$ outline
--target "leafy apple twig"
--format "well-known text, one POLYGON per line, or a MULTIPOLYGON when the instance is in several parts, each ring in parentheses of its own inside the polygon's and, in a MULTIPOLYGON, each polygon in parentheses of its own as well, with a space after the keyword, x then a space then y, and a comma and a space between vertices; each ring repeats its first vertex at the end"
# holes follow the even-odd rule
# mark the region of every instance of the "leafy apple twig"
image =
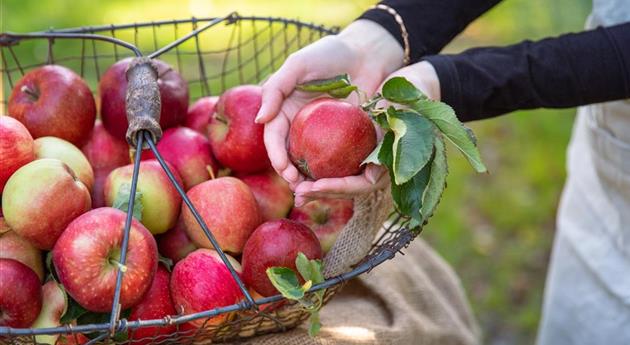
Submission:
MULTIPOLYGON (((419 230, 433 214, 445 188, 448 171, 444 136, 462 153, 476 171, 481 173, 487 171, 476 144, 476 139, 472 131, 459 121, 453 109, 448 105, 442 102, 430 100, 424 93, 403 77, 393 77, 384 84, 381 92, 360 105, 384 131, 384 137, 371 154, 364 160, 364 164, 371 163, 384 166, 388 169, 390 175, 392 196, 396 207, 400 213, 411 218, 411 229, 419 230), (379 108, 378 104, 384 100, 391 105, 379 108)), ((310 92, 324 92, 335 98, 344 98, 354 91, 362 95, 356 86, 352 85, 348 75, 344 74, 330 79, 316 80, 299 85, 297 89, 310 92)))
POLYGON ((309 335, 314 336, 318 333, 321 327, 319 316, 319 311, 323 305, 324 289, 313 292, 313 296, 315 296, 315 302, 312 298, 305 296, 306 292, 314 285, 324 282, 324 277, 322 271, 322 264, 320 259, 309 260, 301 251, 297 256, 295 262, 297 270, 305 282, 304 284, 300 284, 298 277, 292 269, 284 267, 271 267, 266 270, 266 274, 276 289, 287 299, 298 301, 303 308, 311 314, 309 320, 310 325, 309 330, 309 335))

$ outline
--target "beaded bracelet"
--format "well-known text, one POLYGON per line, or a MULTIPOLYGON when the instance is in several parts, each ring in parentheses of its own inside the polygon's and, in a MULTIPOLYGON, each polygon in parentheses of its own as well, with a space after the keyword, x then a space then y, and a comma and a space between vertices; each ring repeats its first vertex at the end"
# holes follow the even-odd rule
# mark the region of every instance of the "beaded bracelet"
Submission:
POLYGON ((382 4, 373 5, 370 9, 377 9, 385 11, 392 15, 397 23, 399 24, 404 45, 404 51, 403 64, 407 66, 410 62, 410 47, 409 43, 408 32, 403 20, 396 10, 389 6, 382 4))

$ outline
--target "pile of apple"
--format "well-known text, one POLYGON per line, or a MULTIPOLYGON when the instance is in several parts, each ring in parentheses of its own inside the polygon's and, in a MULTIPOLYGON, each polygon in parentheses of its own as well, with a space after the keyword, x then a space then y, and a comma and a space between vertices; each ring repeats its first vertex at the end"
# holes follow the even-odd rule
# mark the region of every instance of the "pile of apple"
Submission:
MULTIPOLYGON (((127 59, 115 63, 104 73, 99 84, 100 108, 98 121, 96 103, 86 83, 74 72, 62 66, 49 65, 30 71, 15 85, 9 100, 9 116, 0 116, 0 192, 2 196, 0 227, 0 326, 19 327, 59 327, 69 304, 68 297, 90 313, 111 313, 117 272, 124 269, 120 303, 129 320, 159 319, 169 315, 190 314, 236 303, 245 298, 195 218, 151 152, 143 151, 137 187, 137 214, 132 222, 125 265, 120 263, 127 202, 133 170, 129 148, 124 139, 127 127, 125 104, 127 59), (161 256, 170 259, 174 265, 168 268, 161 256)), ((352 200, 319 200, 294 208, 292 192, 287 183, 272 170, 263 141, 263 126, 253 122, 261 103, 261 88, 253 85, 238 86, 227 91, 220 97, 206 97, 189 106, 188 83, 165 62, 155 61, 159 71, 158 81, 162 105, 160 122, 164 134, 157 147, 232 264, 254 296, 270 296, 278 293, 264 272, 273 265, 295 269, 295 257, 300 251, 310 259, 321 258, 332 246, 338 234, 353 214, 352 200)), ((330 142, 321 143, 321 135, 309 135, 309 116, 328 127, 329 139, 344 138, 343 126, 320 118, 328 102, 324 99, 304 108, 299 130, 305 132, 291 138, 291 144, 312 176, 322 177, 326 172, 348 174, 357 173, 310 157, 313 150, 333 151, 330 142)), ((143 328, 132 333, 135 339, 175 331, 173 327, 143 328)), ((39 336, 37 341, 51 344, 81 342, 88 338, 39 336)), ((364 148, 359 163, 375 144, 375 134, 367 132, 369 148, 364 148)), ((206 324, 225 322, 231 315, 219 315, 206 324)), ((365 119, 354 121, 349 114, 345 122, 355 127, 365 119)), ((205 319, 182 326, 190 328, 200 327, 205 319)), ((337 156, 338 160, 352 160, 352 155, 337 156)), ((333 115, 344 117, 342 110, 333 115)))

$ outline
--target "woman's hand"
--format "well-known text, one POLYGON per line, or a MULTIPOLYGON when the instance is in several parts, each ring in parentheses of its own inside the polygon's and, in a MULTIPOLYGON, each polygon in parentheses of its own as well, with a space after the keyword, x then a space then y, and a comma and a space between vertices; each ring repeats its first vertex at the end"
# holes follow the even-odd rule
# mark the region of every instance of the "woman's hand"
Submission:
MULTIPOLYGON (((313 94, 293 90, 298 84, 312 80, 328 78, 348 72, 353 83, 368 94, 373 94, 387 75, 401 66, 403 52, 402 48, 388 32, 377 24, 366 20, 360 20, 352 24, 338 35, 325 37, 317 42, 306 47, 290 56, 279 70, 263 84, 263 98, 261 108, 256 119, 257 123, 265 123, 265 144, 273 167, 279 175, 289 182, 296 195, 295 203, 299 206, 312 199, 327 197, 348 197, 384 187, 389 180, 388 175, 382 167, 369 164, 362 175, 306 181, 289 160, 286 144, 291 122, 301 107, 315 97, 313 94)), ((358 103, 358 99, 350 100, 358 103)))
MULTIPOLYGON (((402 48, 388 32, 377 24, 367 20, 359 20, 349 26, 338 35, 325 37, 293 54, 286 60, 282 67, 263 84, 263 96, 261 108, 256 119, 257 123, 265 123, 265 143, 272 166, 290 185, 296 192, 296 203, 301 205, 300 191, 312 189, 307 187, 297 188, 304 178, 290 161, 287 152, 286 143, 291 122, 300 108, 317 95, 293 90, 298 84, 312 80, 329 78, 348 72, 353 83, 369 94, 373 93, 385 76, 401 66, 403 54, 402 48)), ((371 171, 376 168, 372 167, 366 170, 371 171)), ((350 100, 358 103, 358 99, 350 100)), ((346 182, 336 181, 337 184, 346 182)))

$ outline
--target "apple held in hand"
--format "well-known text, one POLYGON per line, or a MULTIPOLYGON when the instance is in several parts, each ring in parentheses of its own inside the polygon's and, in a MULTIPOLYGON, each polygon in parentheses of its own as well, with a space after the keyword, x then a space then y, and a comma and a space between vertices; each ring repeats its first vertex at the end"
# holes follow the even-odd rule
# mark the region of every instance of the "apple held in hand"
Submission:
MULTIPOLYGON (((211 174, 210 170, 212 170, 212 176, 216 176, 218 172, 218 165, 213 158, 208 140, 201 134, 191 129, 185 127, 169 128, 164 132, 163 136, 157 146, 158 150, 164 159, 172 165, 177 171, 182 179, 185 190, 189 190, 192 187, 211 178, 211 174)), ((145 150, 142 155, 143 159, 152 159, 156 158, 150 150, 145 150)))
MULTIPOLYGON (((131 321, 138 320, 146 320, 161 319, 167 316, 177 314, 172 301, 169 287, 170 279, 170 274, 166 268, 159 264, 151 286, 140 302, 131 309, 131 313, 128 319, 131 321)), ((159 327, 144 327, 129 331, 129 340, 133 339, 133 344, 153 344, 153 338, 160 335, 167 335, 176 331, 176 325, 168 325, 159 327)))
POLYGON ((5 220, 12 230, 38 248, 44 250, 50 250, 66 227, 71 221, 90 209, 91 203, 89 192, 87 188, 76 176, 72 169, 58 159, 38 159, 25 165, 16 171, 7 182, 2 197, 2 204, 5 220))
POLYGON ((321 199, 312 201, 301 207, 297 207, 292 210, 289 217, 291 219, 307 225, 315 234, 318 238, 321 244, 323 253, 327 253, 330 250, 343 228, 352 217, 353 213, 353 201, 350 199, 321 199))
POLYGON ((7 116, 0 116, 0 194, 2 194, 5 184, 11 175, 22 166, 30 162, 35 159, 33 147, 33 139, 31 135, 23 124, 14 118, 7 116))
MULTIPOLYGON (((33 323, 32 328, 49 328, 61 326, 61 318, 66 313, 68 306, 68 300, 65 292, 59 284, 53 280, 51 280, 42 285, 42 293, 43 299, 42 308, 37 318, 33 323)), ((61 335, 58 334, 50 335, 44 334, 34 336, 37 344, 55 344, 61 335)))
POLYGON ((97 120, 91 135, 87 143, 83 146, 82 151, 88 160, 94 171, 94 184, 91 191, 93 208, 105 206, 104 193, 104 186, 106 178, 113 169, 126 165, 130 163, 129 147, 126 141, 114 137, 105 130, 100 120, 97 120))
MULTIPOLYGON (((245 297, 227 267, 216 251, 207 249, 197 249, 175 265, 172 273, 170 287, 173 300, 177 312, 185 315, 231 305, 237 303, 245 297)), ((228 318, 230 314, 222 314, 208 320, 207 325, 216 325, 222 323, 228 318)), ((226 256, 239 275, 242 269, 238 262, 231 257, 226 256)), ((190 326, 200 327, 204 324, 205 318, 189 322, 190 326)))
POLYGON ((302 252, 310 259, 320 259, 322 255, 320 243, 314 233, 306 226, 297 222, 285 219, 265 222, 256 229, 247 242, 243 251, 242 261, 243 269, 243 278, 246 284, 263 296, 268 297, 278 293, 266 274, 267 267, 286 267, 292 269, 297 273, 295 262, 298 253, 302 252))
POLYGON ((267 171, 267 172, 254 175, 243 176, 239 178, 249 186, 257 201, 263 221, 279 219, 286 217, 291 209, 294 201, 293 194, 287 182, 273 171, 267 171))
MULTIPOLYGON (((113 64, 103 75, 99 83, 99 92, 101 99, 101 118, 106 129, 115 137, 124 140, 128 126, 125 101, 128 82, 125 74, 132 59, 127 58, 113 64)), ((158 71, 158 84, 161 102, 160 125, 163 130, 177 126, 183 122, 187 113, 189 99, 188 84, 176 70, 163 61, 154 59, 153 61, 158 71)))
POLYGON ((305 105, 296 115, 292 122, 289 134, 288 149, 290 158, 293 163, 304 175, 312 179, 342 177, 356 175, 361 172, 361 163, 376 148, 376 130, 367 114, 358 107, 343 101, 329 98, 319 98, 305 105))
MULTIPOLYGON (((114 208, 104 207, 86 213, 70 223, 55 245, 52 254, 53 263, 60 281, 70 296, 86 309, 95 312, 111 312, 121 251, 126 214, 114 208)), ((140 302, 150 287, 157 268, 158 260, 157 245, 152 235, 144 226, 134 219, 131 225, 125 266, 126 270, 122 282, 120 301, 123 310, 132 307, 140 302)))
POLYGON ((47 65, 28 72, 14 87, 8 102, 8 113, 24 124, 33 137, 54 136, 68 141, 80 147, 87 141, 94 124, 96 116, 96 108, 93 96, 87 84, 75 73, 66 67, 55 65, 47 65))
POLYGON ((157 240, 159 252, 164 256, 172 260, 175 264, 191 252, 198 248, 192 241, 191 241, 186 232, 183 220, 181 216, 174 228, 159 236, 157 240))
MULTIPOLYGON (((140 162, 140 167, 136 192, 140 199, 142 206, 141 223, 154 234, 164 233, 175 225, 179 216, 182 199, 157 160, 149 160, 140 162)), ((112 206, 118 201, 117 198, 123 198, 119 201, 125 202, 129 197, 127 193, 130 190, 133 172, 133 165, 131 164, 113 170, 107 178, 105 184, 105 200, 107 206, 112 206), (122 189, 125 192, 120 195, 122 189)), ((181 185, 181 180, 177 174, 176 170, 170 165, 171 170, 181 185)))
MULTIPOLYGON (((36 273, 42 283, 44 280, 44 266, 42 258, 42 252, 28 241, 18 235, 13 231, 9 231, 0 234, 0 258, 14 259, 24 264, 30 268, 36 273)), ((4 223, 3 218, 0 218, 0 222, 4 223)))
POLYGON ((262 87, 251 85, 244 85, 227 90, 220 98, 216 106, 216 110, 208 126, 208 135, 214 155, 221 165, 239 173, 253 173, 262 171, 271 167, 263 140, 264 125, 254 123, 255 117, 261 105, 262 95, 262 87))
POLYGON ((58 159, 70 167, 74 172, 80 181, 90 190, 92 189, 94 181, 94 173, 91 165, 81 150, 68 141, 58 138, 48 136, 50 137, 40 137, 34 141, 34 151, 37 159, 48 158, 58 159))
MULTIPOLYGON (((233 177, 223 177, 204 182, 194 187, 188 191, 187 195, 218 242, 222 250, 235 254, 241 253, 244 245, 250 235, 260 223, 259 209, 253 194, 245 183, 233 177)), ((187 206, 182 204, 182 215, 186 231, 192 241, 198 246, 204 248, 213 248, 211 243, 187 206)))
POLYGON ((42 291, 39 278, 29 267, 16 260, 0 258, 0 326, 5 326, 17 328, 26 328, 31 326, 39 314, 42 306, 42 291))
POLYGON ((207 128, 211 118, 215 111, 215 106, 219 98, 220 97, 213 96, 211 97, 205 97, 201 98, 188 108, 188 111, 184 126, 190 128, 199 132, 205 135, 207 128))

